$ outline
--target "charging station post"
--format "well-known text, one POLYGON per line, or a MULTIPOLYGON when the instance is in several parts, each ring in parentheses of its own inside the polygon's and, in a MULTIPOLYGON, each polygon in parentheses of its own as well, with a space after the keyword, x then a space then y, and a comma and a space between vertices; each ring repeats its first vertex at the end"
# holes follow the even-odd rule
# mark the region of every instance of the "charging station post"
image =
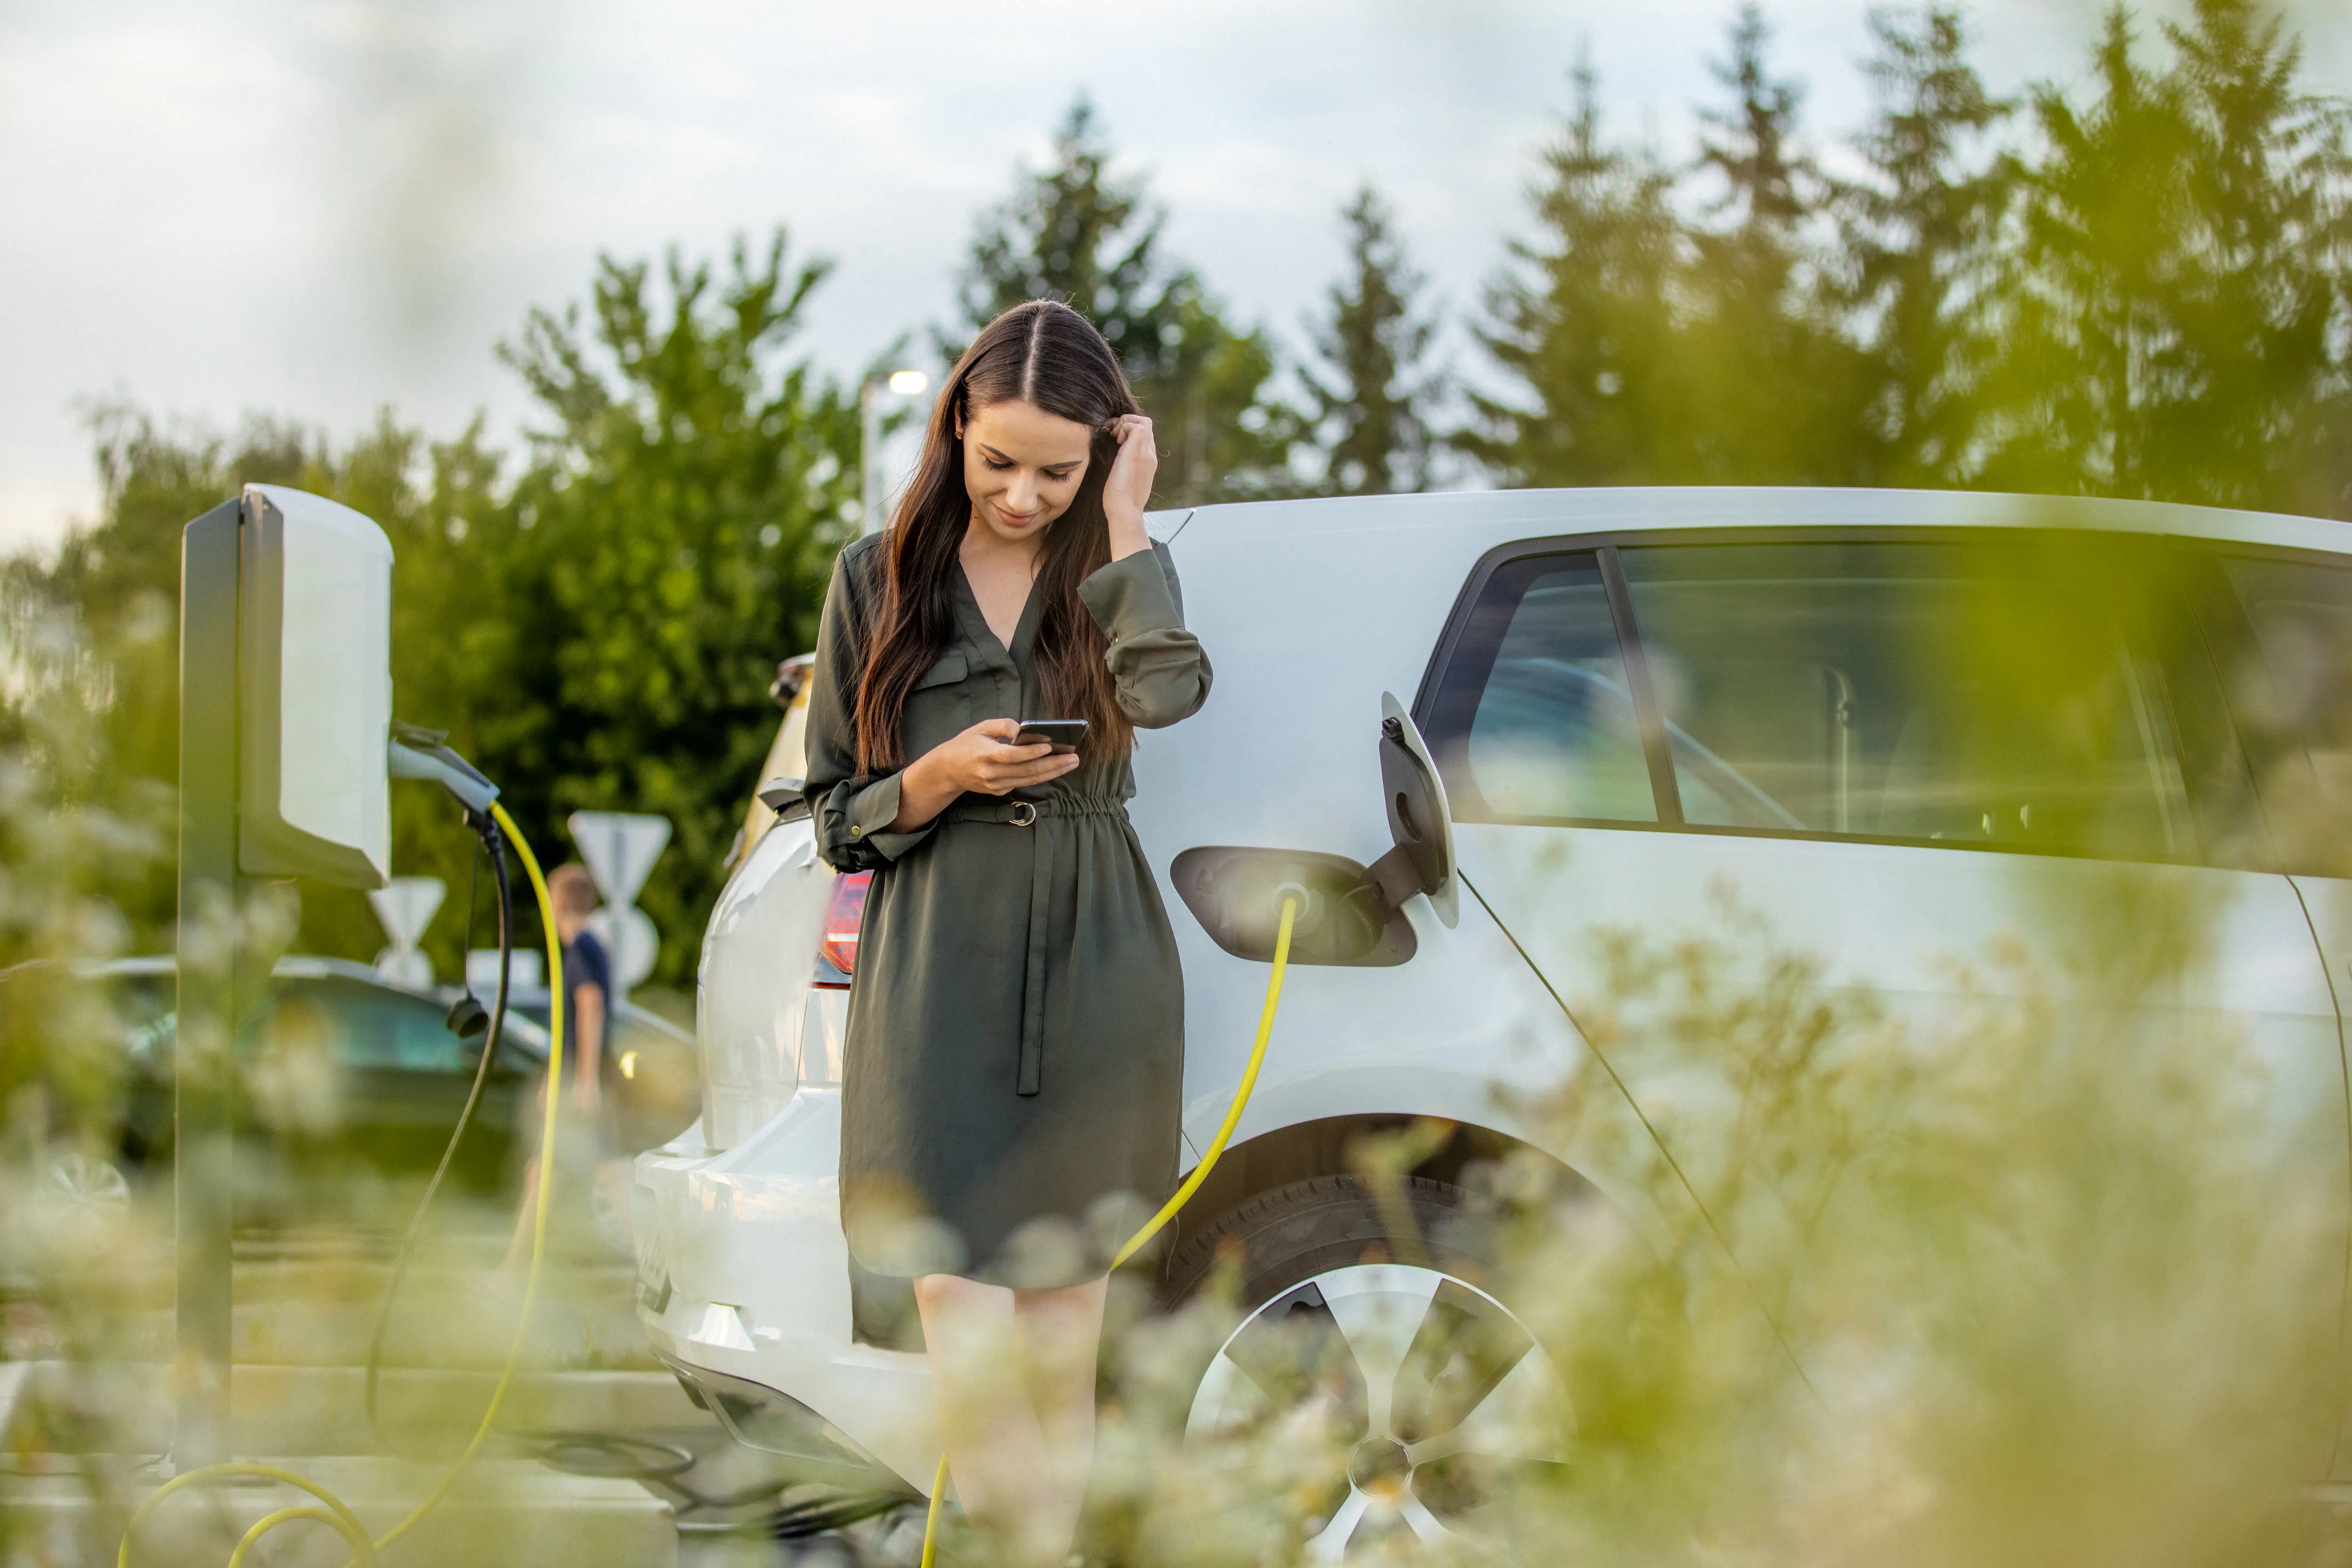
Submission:
POLYGON ((256 946, 245 897, 254 880, 305 876, 366 889, 383 886, 389 862, 390 542, 373 521, 340 504, 277 486, 253 486, 184 525, 183 542, 179 832, 174 1086, 176 1468, 184 1471, 228 1458, 233 1335, 232 1258, 237 1022, 262 994, 275 955, 256 946))
POLYGON ((183 1469, 226 1458, 233 1320, 231 1271, 235 1022, 239 1012, 236 831, 238 539, 241 504, 232 500, 190 521, 184 531, 181 628, 176 1007, 174 1070, 175 1317, 177 1363, 175 1463, 183 1469))

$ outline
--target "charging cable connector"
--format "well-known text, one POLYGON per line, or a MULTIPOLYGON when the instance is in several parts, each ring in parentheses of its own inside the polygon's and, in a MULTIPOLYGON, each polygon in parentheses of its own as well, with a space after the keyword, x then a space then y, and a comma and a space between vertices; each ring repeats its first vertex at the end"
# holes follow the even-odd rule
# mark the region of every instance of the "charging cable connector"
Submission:
POLYGON ((486 816, 500 792, 496 785, 446 743, 446 732, 399 722, 393 723, 388 755, 390 776, 439 783, 472 813, 486 816))

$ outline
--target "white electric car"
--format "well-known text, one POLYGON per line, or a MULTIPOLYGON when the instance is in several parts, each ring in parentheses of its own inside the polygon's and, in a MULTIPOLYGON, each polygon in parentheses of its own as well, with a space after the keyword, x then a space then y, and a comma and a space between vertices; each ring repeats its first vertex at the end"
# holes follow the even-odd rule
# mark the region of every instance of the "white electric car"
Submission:
MULTIPOLYGON (((2216 911, 2222 961, 2183 979, 2182 1004, 2226 1015, 2262 1054, 2294 1146, 2341 1171, 2350 1139, 2336 980, 2352 976, 2352 881, 2286 828, 2291 812, 2352 796, 2352 745, 2339 689, 2352 675, 2352 530, 2340 523, 2161 505, 1941 493, 1691 489, 1499 492, 1238 504, 1158 515, 1216 682, 1198 717, 1140 739, 1132 816, 1178 934, 1188 999, 1184 1133, 1195 1155, 1223 1118, 1247 1052, 1268 978, 1272 889, 1291 880, 1314 893, 1261 1080, 1231 1150, 1182 1217, 1160 1279, 1171 1299, 1198 1284, 1218 1247, 1244 1249, 1244 1322, 1202 1377, 1192 1422, 1213 1424, 1250 1378, 1253 1333, 1304 1312, 1341 1337, 1367 1394, 1365 1446, 1322 1544, 1339 1550, 1369 1510, 1391 1507, 1423 1534, 1450 1527, 1448 1460, 1393 1441, 1386 1391, 1444 1324, 1509 1322, 1474 1258, 1440 1245, 1412 1268, 1386 1258, 1381 1215, 1349 1169, 1352 1139, 1432 1117, 1458 1130, 1420 1169, 1409 1197, 1440 1236, 1465 1162, 1535 1143, 1640 1226, 1656 1222, 1605 1149, 1547 1146, 1496 1089, 1552 1085, 1591 1060, 1574 1011, 1598 984, 1596 926, 1668 935, 1707 923, 1711 889, 1727 884, 1783 944, 1822 954, 1835 980, 1916 1006, 1958 984, 1949 959, 2047 935, 2123 868, 2216 911), (2142 599, 2106 591, 2127 578, 2175 595, 2159 635, 2142 599), (2054 645, 2071 667, 2063 679, 2033 662, 2054 645), (2097 756, 2044 753, 2091 735, 2097 756)), ((740 1439, 830 1474, 923 1490, 937 1457, 924 1356, 856 1340, 835 1184, 844 1024, 865 884, 818 861, 805 817, 779 786, 783 813, 739 862, 710 921, 700 972, 701 1121, 635 1164, 642 1318, 656 1351, 740 1439)), ((1565 1397, 1540 1349, 1529 1344, 1482 1381, 1486 1408, 1459 1412, 1458 1452, 1528 1403, 1565 1397)))

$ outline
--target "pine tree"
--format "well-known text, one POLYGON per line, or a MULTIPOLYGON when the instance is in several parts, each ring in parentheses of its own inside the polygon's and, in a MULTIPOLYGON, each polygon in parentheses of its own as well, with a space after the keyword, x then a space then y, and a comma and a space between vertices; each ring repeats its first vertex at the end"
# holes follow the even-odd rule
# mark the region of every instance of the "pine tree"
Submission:
POLYGON ((1861 482, 1877 468, 1876 443, 1868 427, 1869 376, 1866 360, 1846 338, 1821 266, 1808 243, 1806 226, 1828 202, 1828 187, 1796 142, 1801 88, 1773 77, 1764 58, 1769 32, 1754 4, 1744 5, 1731 25, 1729 56, 1713 69, 1732 98, 1730 107, 1704 111, 1713 134, 1703 142, 1699 169, 1720 176, 1724 189, 1713 208, 1721 225, 1696 230, 1684 290, 1686 407, 1681 482, 1832 484, 1861 482))
POLYGON ((1425 280, 1412 269, 1391 229, 1391 213, 1368 183, 1341 213, 1349 243, 1349 276, 1328 290, 1328 317, 1309 324, 1310 338, 1328 372, 1299 372, 1308 397, 1307 426, 1318 434, 1325 457, 1321 490, 1336 495, 1420 490, 1427 481, 1432 445, 1429 408, 1442 392, 1442 380, 1423 367, 1436 323, 1416 312, 1416 299, 1425 280))
POLYGON ((2164 28, 2172 58, 2164 69, 2143 64, 2127 13, 2110 10, 2096 52, 2097 99, 2078 110, 2057 87, 2037 88, 2032 101, 2043 146, 2028 176, 2026 223, 2004 291, 2003 358, 1989 393, 1994 409, 1980 476, 1995 485, 2242 505, 2342 507, 2341 481, 2317 479, 2345 427, 2346 331, 2352 326, 2344 110, 2295 90, 2300 46, 2247 0, 2198 0, 2190 25, 2164 28))
POLYGON ((2080 111, 2054 87, 2037 88, 2031 100, 2042 147, 2029 167, 2024 233, 2010 260, 2002 325, 2007 347, 1990 391, 1994 416, 1983 468, 1983 479, 2002 489, 2146 494, 2142 418, 2154 375, 2175 348, 2162 298, 2164 276, 2189 249, 2186 193, 2178 182, 2187 160, 2187 130, 2176 84, 2140 66, 2128 16, 2119 8, 2108 11, 2095 60, 2099 96, 2080 111))
MULTIPOLYGON (((1089 317, 1119 357, 1140 403, 1154 420, 1162 458, 1154 504, 1181 506, 1286 489, 1290 453, 1298 437, 1297 418, 1269 394, 1276 365, 1272 344, 1262 331, 1239 331, 1229 326, 1196 273, 1162 257, 1159 245, 1165 216, 1139 181, 1119 181, 1090 102, 1081 95, 1055 132, 1053 157, 1045 170, 1024 174, 1013 198, 981 216, 960 293, 967 331, 975 330, 1009 307, 1035 297, 1062 300, 1089 317)), ((961 353, 963 342, 941 334, 940 350, 950 359, 961 353)))
MULTIPOLYGON (((1803 94, 1794 82, 1771 80, 1764 57, 1770 33, 1757 5, 1750 0, 1736 15, 1729 32, 1730 57, 1710 66, 1718 82, 1736 95, 1733 108, 1703 110, 1701 119, 1717 133, 1702 143, 1700 166, 1718 171, 1729 185, 1721 205, 1738 216, 1735 236, 1784 241, 1812 208, 1810 188, 1818 186, 1820 176, 1811 161, 1793 150, 1795 122, 1803 94)), ((1788 258, 1770 257, 1787 270, 1788 258)))
MULTIPOLYGON (((967 325, 977 330, 1005 310, 1032 299, 1051 298, 1071 304, 1093 322, 1136 380, 1155 379, 1173 370, 1174 349, 1181 338, 1181 295, 1190 275, 1164 266, 1158 250, 1166 214, 1151 204, 1141 182, 1120 182, 1110 170, 1112 153, 1099 133, 1093 105, 1082 93, 1055 133, 1053 158, 1045 169, 1025 174, 1012 199, 982 214, 960 293, 967 325)), ((961 340, 943 344, 952 357, 961 353, 961 340)))
POLYGON ((1575 108, 1564 132, 1542 153, 1543 177, 1534 192, 1539 240, 1512 243, 1513 266, 1488 286, 1479 340, 1499 366, 1525 387, 1530 402, 1470 392, 1473 425, 1452 440, 1507 483, 1538 487, 1671 482, 1677 477, 1674 446, 1686 418, 1673 300, 1685 260, 1683 233, 1671 204, 1673 177, 1652 159, 1606 146, 1601 140, 1597 78, 1587 59, 1574 71, 1575 108))
POLYGON ((2152 490, 2183 494, 2190 484, 2176 459, 2192 456, 2209 493, 2243 505, 2343 508, 2347 496, 2322 494, 2312 483, 2326 444, 2341 435, 2352 412, 2352 160, 2346 153, 2352 116, 2342 100, 2322 101, 2296 89, 2302 43, 2284 35, 2283 20, 2243 0, 2197 0, 2190 26, 2166 24, 2194 150, 2191 179, 2209 268, 2189 289, 2180 313, 2204 373, 2200 406, 2166 408, 2153 424, 2147 468, 2152 490))
POLYGON ((1876 385, 1872 418, 1886 456, 1881 480, 1899 484, 1948 482, 1963 470, 1974 424, 1972 383, 1992 351, 1986 315, 2000 224, 2016 184, 2011 163, 1971 152, 2014 107, 1990 95, 1965 57, 1966 34, 1958 12, 1938 5, 1916 14, 1908 26, 1896 14, 1874 13, 1869 22, 1879 48, 1866 68, 1879 98, 1878 117, 1856 146, 1873 172, 1870 182, 1840 188, 1835 198, 1845 251, 1844 308, 1873 325, 1868 340, 1876 385))

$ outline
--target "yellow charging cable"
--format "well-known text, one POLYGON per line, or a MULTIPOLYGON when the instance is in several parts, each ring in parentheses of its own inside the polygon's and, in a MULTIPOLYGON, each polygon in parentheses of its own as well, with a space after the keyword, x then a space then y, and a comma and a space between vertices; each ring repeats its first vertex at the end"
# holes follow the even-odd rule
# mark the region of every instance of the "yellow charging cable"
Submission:
POLYGON ((1126 1263, 1179 1212, 1208 1176, 1237 1127, 1261 1069, 1283 986, 1297 901, 1286 898, 1283 906, 1268 986, 1253 1048, 1228 1112, 1192 1173, 1155 1215, 1118 1249, 1111 1263, 1113 1270, 1126 1263))
MULTIPOLYGON (((1268 986, 1252 1050, 1226 1117, 1192 1173, 1154 1215, 1117 1251, 1110 1265, 1114 1270, 1127 1262, 1180 1211, 1205 1180, 1236 1129, 1262 1068, 1283 986, 1298 900, 1284 898, 1268 986)), ((936 1471, 929 1505, 919 1568, 934 1568, 937 1531, 949 1478, 948 1461, 943 1451, 936 1471)))
POLYGON ((129 1568, 132 1533, 148 1513, 172 1493, 204 1481, 233 1476, 266 1479, 296 1487, 327 1505, 323 1508, 289 1507, 264 1516, 245 1533, 229 1559, 228 1568, 244 1568, 252 1549, 269 1530, 299 1519, 329 1523, 351 1543, 357 1568, 376 1568, 379 1552, 407 1534, 445 1499, 490 1436, 508 1394, 525 1342, 541 1280, 553 1180, 564 1043, 562 946, 548 885, 527 841, 502 805, 493 800, 488 808, 517 853, 533 889, 545 934, 551 988, 549 1066, 533 1227, 533 1242, 520 1315, 490 1402, 466 1449, 423 1500, 387 1532, 372 1540, 353 1512, 322 1486, 282 1468, 239 1462, 206 1466, 178 1475, 153 1492, 131 1514, 118 1554, 118 1568, 129 1568))

